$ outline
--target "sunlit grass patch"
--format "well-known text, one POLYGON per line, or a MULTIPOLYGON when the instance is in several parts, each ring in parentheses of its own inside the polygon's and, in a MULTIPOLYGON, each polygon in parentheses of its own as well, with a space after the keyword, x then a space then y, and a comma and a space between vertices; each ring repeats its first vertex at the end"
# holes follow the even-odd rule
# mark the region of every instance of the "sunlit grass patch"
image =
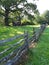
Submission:
MULTIPOLYGON (((33 33, 33 25, 27 26, 29 25, 25 26, 21 26, 11 27, 4 27, 6 26, 2 27, 0 25, 0 40, 9 38, 15 36, 15 35, 24 34, 24 31, 28 31, 28 33, 33 33)), ((37 27, 36 26, 36 28, 37 28, 37 27)))
POLYGON ((17 31, 18 34, 23 34, 23 32, 21 32, 17 31))

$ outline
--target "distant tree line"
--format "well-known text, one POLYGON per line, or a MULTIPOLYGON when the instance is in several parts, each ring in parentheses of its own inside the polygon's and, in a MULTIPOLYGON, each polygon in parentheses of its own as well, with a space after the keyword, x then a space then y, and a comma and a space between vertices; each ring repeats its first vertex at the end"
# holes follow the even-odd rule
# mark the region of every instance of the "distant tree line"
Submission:
POLYGON ((45 24, 45 23, 49 24, 49 10, 47 10, 42 14, 37 15, 36 13, 34 23, 35 21, 39 24, 45 24))

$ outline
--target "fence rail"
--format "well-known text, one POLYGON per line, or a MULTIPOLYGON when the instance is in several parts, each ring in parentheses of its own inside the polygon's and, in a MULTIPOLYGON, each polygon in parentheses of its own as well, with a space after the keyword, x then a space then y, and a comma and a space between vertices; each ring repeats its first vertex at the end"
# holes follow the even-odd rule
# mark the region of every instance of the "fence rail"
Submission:
POLYGON ((23 34, 21 35, 15 36, 11 38, 4 40, 0 40, 0 46, 1 46, 8 45, 4 43, 10 42, 23 36, 27 34, 23 34))
POLYGON ((27 51, 28 51, 29 46, 31 42, 34 42, 38 40, 41 34, 44 30, 46 26, 46 24, 43 24, 39 27, 41 28, 37 28, 39 29, 35 32, 34 30, 34 34, 29 38, 28 36, 28 32, 25 32, 24 34, 17 36, 14 37, 9 39, 4 40, 0 40, 0 46, 5 46, 6 44, 4 43, 10 42, 23 36, 25 38, 23 39, 22 39, 18 42, 10 46, 11 47, 4 50, 5 51, 0 52, 0 56, 1 56, 6 52, 10 50, 16 46, 22 43, 23 41, 23 44, 14 50, 10 53, 4 57, 3 56, 0 60, 0 65, 13 65, 17 64, 24 52, 25 53, 27 51))

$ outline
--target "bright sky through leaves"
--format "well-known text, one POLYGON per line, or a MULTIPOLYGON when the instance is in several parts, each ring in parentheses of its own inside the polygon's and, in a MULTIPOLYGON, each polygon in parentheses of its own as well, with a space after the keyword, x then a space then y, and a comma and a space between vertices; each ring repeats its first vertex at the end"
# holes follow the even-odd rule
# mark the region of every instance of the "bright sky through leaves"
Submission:
MULTIPOLYGON (((41 14, 46 10, 49 10, 49 0, 40 0, 36 3, 38 8, 38 9, 41 14)), ((33 0, 28 0, 28 2, 33 2, 33 0)))

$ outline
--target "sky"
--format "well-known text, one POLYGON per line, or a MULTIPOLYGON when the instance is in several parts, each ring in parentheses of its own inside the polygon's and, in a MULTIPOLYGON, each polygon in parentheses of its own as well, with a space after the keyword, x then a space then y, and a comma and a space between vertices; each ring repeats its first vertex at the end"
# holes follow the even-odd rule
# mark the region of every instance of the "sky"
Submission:
MULTIPOLYGON (((40 14, 42 14, 45 10, 49 10, 49 0, 38 0, 40 1, 36 2, 37 6, 38 11, 39 9, 40 14)), ((28 0, 28 2, 33 2, 33 0, 28 0)))

